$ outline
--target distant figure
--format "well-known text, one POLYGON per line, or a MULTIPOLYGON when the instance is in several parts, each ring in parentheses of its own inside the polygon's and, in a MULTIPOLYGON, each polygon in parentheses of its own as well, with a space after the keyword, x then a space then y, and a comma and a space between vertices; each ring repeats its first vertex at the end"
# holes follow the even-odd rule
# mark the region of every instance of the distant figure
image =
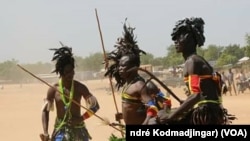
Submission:
POLYGON ((236 87, 234 81, 234 74, 231 69, 231 67, 228 71, 228 86, 230 87, 229 90, 231 97, 232 95, 232 87, 235 93, 236 96, 237 94, 236 87))
POLYGON ((173 71, 172 74, 173 72, 173 77, 176 77, 177 75, 177 69, 174 65, 173 67, 173 71))
POLYGON ((222 84, 222 94, 226 95, 227 91, 228 91, 228 87, 226 83, 227 83, 228 79, 228 78, 225 74, 223 70, 221 73, 221 79, 223 83, 222 84))
POLYGON ((239 95, 242 91, 243 94, 245 90, 247 88, 249 88, 249 83, 245 80, 247 79, 244 72, 242 71, 244 70, 240 70, 240 71, 237 75, 235 79, 236 79, 236 84, 238 92, 239 95))
POLYGON ((245 81, 246 79, 245 72, 244 74, 243 70, 240 70, 240 71, 237 75, 235 79, 238 81, 245 81))

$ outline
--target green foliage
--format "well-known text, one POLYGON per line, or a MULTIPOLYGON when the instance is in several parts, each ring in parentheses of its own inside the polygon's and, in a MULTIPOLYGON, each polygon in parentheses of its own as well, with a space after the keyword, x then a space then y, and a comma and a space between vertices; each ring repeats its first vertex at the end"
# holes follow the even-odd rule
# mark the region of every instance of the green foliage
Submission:
POLYGON ((242 58, 244 55, 244 48, 242 48, 238 45, 235 44, 231 45, 226 46, 223 52, 223 53, 228 54, 232 56, 234 56, 238 59, 242 58))
POLYGON ((244 47, 244 52, 245 56, 246 56, 250 57, 250 45, 248 45, 244 47))
POLYGON ((167 68, 169 67, 176 66, 182 64, 183 64, 184 60, 181 53, 177 53, 174 45, 172 45, 167 48, 168 52, 167 50, 167 55, 168 56, 164 57, 163 66, 167 68))
POLYGON ((250 57, 250 35, 248 34, 245 35, 246 44, 248 44, 244 47, 244 51, 245 55, 246 56, 250 57))
POLYGON ((14 77, 19 77, 17 78, 21 77, 18 75, 18 70, 16 66, 17 62, 17 61, 13 59, 10 61, 6 61, 0 64, 0 79, 7 80, 11 80, 16 78, 14 77))
POLYGON ((222 50, 223 50, 223 47, 219 47, 215 45, 210 45, 206 48, 208 49, 204 49, 202 57, 203 55, 204 57, 207 61, 213 61, 218 59, 222 50))
MULTIPOLYGON (((13 59, 10 61, 6 61, 2 63, 0 63, 0 80, 5 80, 13 82, 19 82, 30 79, 32 79, 34 78, 22 70, 17 66, 18 62, 18 61, 13 59)), ((21 66, 25 68, 30 71, 30 72, 34 74, 45 73, 49 73, 51 72, 53 68, 52 64, 48 63, 43 63, 39 62, 35 64, 22 64, 21 66)))
POLYGON ((201 48, 197 48, 197 54, 198 54, 202 56, 204 56, 205 52, 205 49, 204 49, 200 47, 201 48))
POLYGON ((163 65, 164 61, 164 57, 158 57, 156 58, 155 58, 151 60, 151 64, 154 66, 159 66, 163 65))
POLYGON ((147 53, 146 55, 141 55, 140 60, 141 60, 141 64, 152 64, 152 59, 153 61, 154 57, 151 53, 147 53))
MULTIPOLYGON (((221 67, 221 66, 230 64, 235 65, 238 61, 238 60, 244 56, 250 57, 250 34, 245 34, 246 46, 242 47, 236 44, 232 44, 225 46, 209 45, 206 47, 197 48, 197 53, 202 56, 209 61, 216 61, 216 67, 221 67)), ((141 63, 142 65, 146 64, 150 64, 154 66, 162 66, 165 68, 176 66, 185 63, 181 53, 177 53, 174 45, 167 46, 166 56, 162 57, 155 57, 150 53, 141 56, 141 63)), ((4 62, 0 62, 0 80, 12 80, 18 82, 28 78, 29 79, 34 78, 16 66, 18 60, 13 59, 4 62)), ((98 53, 91 54, 87 57, 83 58, 79 56, 75 56, 76 64, 76 71, 85 71, 98 72, 104 68, 104 60, 103 53, 97 52, 98 53)), ((34 64, 20 64, 25 68, 34 74, 51 73, 54 68, 54 64, 50 62, 46 63, 39 62, 34 64)))
POLYGON ((245 40, 247 44, 247 46, 250 46, 250 34, 246 34, 245 36, 245 40))
POLYGON ((83 58, 79 57, 75 57, 76 59, 77 66, 76 68, 77 70, 86 71, 98 71, 104 67, 104 58, 102 53, 94 53, 87 57, 83 58))
POLYGON ((113 134, 111 134, 110 138, 109 136, 109 141, 126 141, 126 139, 124 137, 120 138, 116 136, 113 134))

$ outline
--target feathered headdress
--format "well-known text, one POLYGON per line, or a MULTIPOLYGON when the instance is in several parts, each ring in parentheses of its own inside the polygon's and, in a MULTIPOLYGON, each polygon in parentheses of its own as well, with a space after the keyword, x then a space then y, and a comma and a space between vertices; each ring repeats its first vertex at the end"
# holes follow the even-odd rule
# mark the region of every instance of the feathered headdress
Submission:
POLYGON ((118 89, 125 84, 125 80, 122 79, 119 74, 119 60, 120 60, 122 56, 132 54, 136 56, 138 56, 138 62, 137 64, 139 67, 140 63, 140 57, 141 53, 145 54, 147 53, 140 49, 139 48, 137 44, 136 37, 135 38, 133 31, 136 29, 126 25, 127 18, 126 20, 125 18, 125 24, 124 22, 123 28, 124 32, 123 33, 123 37, 118 38, 115 46, 113 47, 117 48, 111 52, 107 54, 107 59, 110 61, 112 61, 112 65, 109 66, 106 73, 105 72, 104 76, 114 77, 117 83, 116 86, 118 89))
POLYGON ((182 33, 193 33, 195 37, 198 47, 202 46, 204 44, 205 40, 205 38, 203 34, 204 32, 204 24, 205 24, 202 18, 193 17, 191 18, 187 18, 178 21, 173 29, 173 31, 171 35, 172 36, 172 40, 176 40, 176 37, 180 35, 182 33))
POLYGON ((58 74, 58 72, 61 76, 62 75, 64 66, 68 64, 71 64, 74 68, 74 60, 72 50, 72 48, 64 45, 60 42, 60 44, 63 46, 60 48, 54 48, 48 49, 54 51, 55 51, 52 58, 52 61, 56 61, 55 70, 52 71, 52 73, 55 72, 58 74))

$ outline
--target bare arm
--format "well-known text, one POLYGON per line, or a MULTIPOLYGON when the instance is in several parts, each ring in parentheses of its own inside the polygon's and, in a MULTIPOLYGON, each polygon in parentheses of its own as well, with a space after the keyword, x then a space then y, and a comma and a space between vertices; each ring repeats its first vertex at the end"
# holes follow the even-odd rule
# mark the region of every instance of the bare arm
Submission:
POLYGON ((56 92, 53 88, 49 88, 47 92, 47 97, 45 98, 45 102, 43 107, 42 110, 42 123, 44 135, 47 136, 49 135, 48 131, 49 121, 49 114, 52 104, 53 104, 54 96, 56 92))
POLYGON ((148 125, 149 124, 149 120, 154 117, 151 117, 153 116, 147 115, 143 123, 141 124, 144 125, 148 125))
POLYGON ((158 110, 153 101, 155 100, 151 97, 150 98, 150 94, 147 93, 147 88, 144 83, 141 82, 140 81, 138 86, 141 87, 140 92, 142 100, 145 105, 147 105, 147 115, 143 123, 141 124, 146 125, 149 123, 149 120, 157 115, 158 110))
POLYGON ((81 84, 81 86, 82 96, 84 97, 86 104, 86 105, 89 110, 88 112, 88 110, 82 115, 84 120, 88 119, 90 117, 100 109, 100 107, 98 101, 95 96, 91 93, 90 92, 89 90, 85 85, 81 84))
POLYGON ((180 106, 177 110, 169 115, 169 120, 177 118, 178 116, 192 108, 200 99, 200 94, 199 81, 199 77, 200 71, 201 71, 199 66, 197 66, 192 58, 190 58, 190 59, 186 61, 185 65, 187 76, 191 76, 189 78, 189 87, 190 87, 194 90, 191 90, 191 94, 180 106), (191 83, 194 82, 196 83, 191 83))
MULTIPOLYGON (((139 84, 143 86, 139 86, 142 88, 138 90, 142 90, 140 92, 141 98, 143 103, 147 104, 148 102, 153 100, 152 97, 148 96, 150 95, 148 94, 147 93, 146 87, 142 87, 145 85, 143 84, 139 84)), ((141 83, 141 82, 140 81, 140 83, 141 83)))

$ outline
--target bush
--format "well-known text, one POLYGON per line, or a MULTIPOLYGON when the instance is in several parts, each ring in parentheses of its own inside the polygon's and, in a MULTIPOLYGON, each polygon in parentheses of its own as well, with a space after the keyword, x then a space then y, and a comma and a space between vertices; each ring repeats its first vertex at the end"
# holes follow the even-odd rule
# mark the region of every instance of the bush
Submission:
POLYGON ((113 134, 111 134, 110 138, 109 136, 109 141, 126 141, 126 139, 124 137, 120 138, 116 136, 113 134))

